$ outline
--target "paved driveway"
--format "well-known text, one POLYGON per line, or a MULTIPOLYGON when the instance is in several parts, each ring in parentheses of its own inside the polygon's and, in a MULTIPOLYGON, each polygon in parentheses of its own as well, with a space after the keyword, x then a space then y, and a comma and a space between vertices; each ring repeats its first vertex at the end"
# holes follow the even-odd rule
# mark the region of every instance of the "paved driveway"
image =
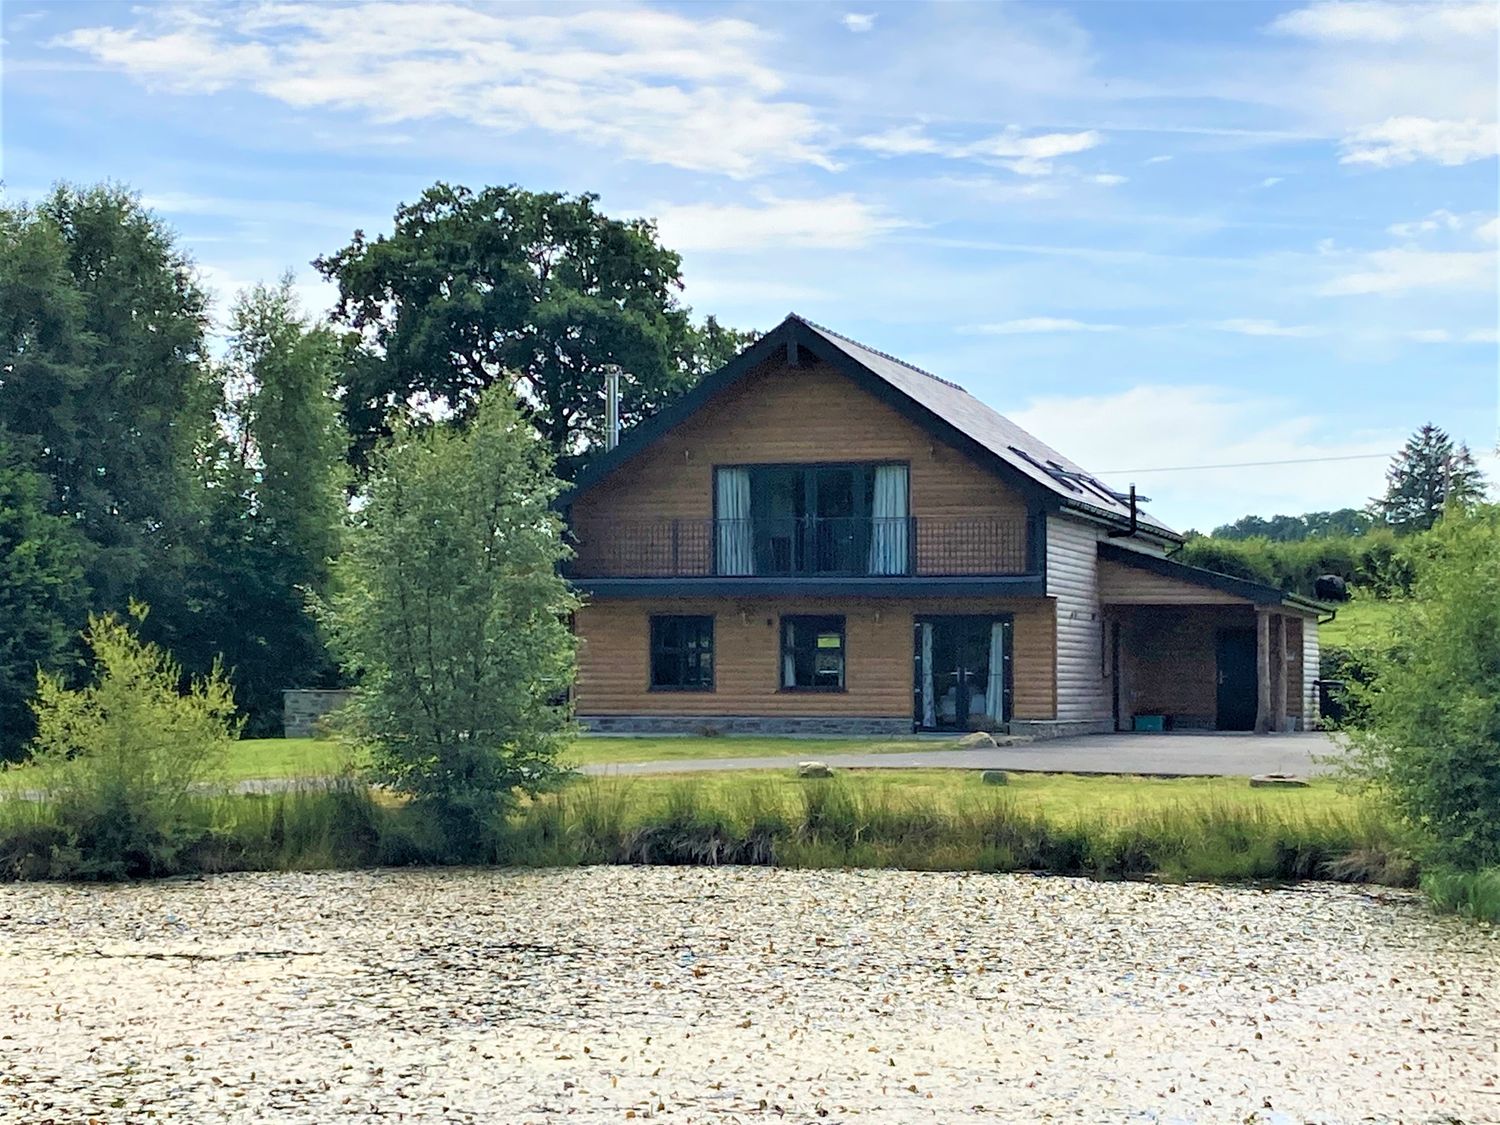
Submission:
MULTIPOLYGON (((1224 733, 1178 733, 1170 734, 1118 734, 1085 736, 988 749, 862 754, 807 755, 839 768, 956 768, 1054 772, 1202 776, 1244 776, 1263 773, 1284 773, 1305 776, 1329 772, 1334 764, 1315 760, 1339 752, 1329 736, 1315 732, 1266 736, 1224 733)), ((590 765, 583 768, 583 773, 609 776, 759 769, 786 769, 795 763, 785 757, 747 757, 590 765)))

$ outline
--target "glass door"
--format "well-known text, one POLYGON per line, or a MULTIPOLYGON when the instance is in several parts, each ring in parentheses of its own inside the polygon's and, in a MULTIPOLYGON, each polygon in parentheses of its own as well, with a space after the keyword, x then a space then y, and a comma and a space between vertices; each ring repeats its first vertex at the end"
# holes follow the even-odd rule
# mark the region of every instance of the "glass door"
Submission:
POLYGON ((933 616, 916 618, 914 633, 914 723, 919 729, 950 730, 998 729, 1009 719, 1011 687, 1010 618, 982 616, 933 616))

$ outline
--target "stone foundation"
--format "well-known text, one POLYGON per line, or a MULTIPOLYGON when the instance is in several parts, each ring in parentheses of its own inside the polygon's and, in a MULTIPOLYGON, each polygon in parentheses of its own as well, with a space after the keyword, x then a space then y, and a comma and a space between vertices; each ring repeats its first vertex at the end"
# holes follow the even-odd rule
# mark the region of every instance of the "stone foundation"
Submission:
POLYGON ((285 737, 311 737, 318 733, 318 724, 323 717, 343 706, 352 697, 352 692, 340 689, 318 690, 299 690, 283 690, 283 732, 285 737))
POLYGON ((704 735, 709 734, 808 737, 863 737, 910 738, 914 725, 909 718, 842 716, 795 717, 789 716, 740 716, 580 715, 577 721, 589 732, 646 735, 704 735))

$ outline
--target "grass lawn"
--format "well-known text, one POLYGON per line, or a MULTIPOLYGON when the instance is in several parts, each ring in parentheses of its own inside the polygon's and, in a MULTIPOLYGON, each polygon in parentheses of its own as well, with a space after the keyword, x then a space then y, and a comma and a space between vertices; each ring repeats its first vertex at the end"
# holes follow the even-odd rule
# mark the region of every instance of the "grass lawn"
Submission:
POLYGON ((337 775, 347 763, 347 753, 338 741, 307 738, 242 739, 233 745, 226 766, 226 776, 232 781, 337 775))
POLYGON ((1354 647, 1383 641, 1389 636, 1393 619, 1398 609, 1399 603, 1356 595, 1351 601, 1337 607, 1337 614, 1334 621, 1319 627, 1319 642, 1321 647, 1354 647))

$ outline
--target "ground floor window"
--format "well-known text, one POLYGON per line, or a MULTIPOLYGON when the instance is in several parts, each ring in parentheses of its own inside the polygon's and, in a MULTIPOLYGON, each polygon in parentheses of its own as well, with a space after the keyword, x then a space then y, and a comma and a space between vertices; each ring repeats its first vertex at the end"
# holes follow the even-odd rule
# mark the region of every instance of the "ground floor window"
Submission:
POLYGON ((841 616, 784 616, 781 620, 781 687, 785 690, 821 690, 836 691, 845 689, 845 618, 841 616))
POLYGON ((710 616, 669 615, 650 618, 650 686, 651 690, 712 691, 714 686, 713 668, 714 658, 714 618, 710 616))

